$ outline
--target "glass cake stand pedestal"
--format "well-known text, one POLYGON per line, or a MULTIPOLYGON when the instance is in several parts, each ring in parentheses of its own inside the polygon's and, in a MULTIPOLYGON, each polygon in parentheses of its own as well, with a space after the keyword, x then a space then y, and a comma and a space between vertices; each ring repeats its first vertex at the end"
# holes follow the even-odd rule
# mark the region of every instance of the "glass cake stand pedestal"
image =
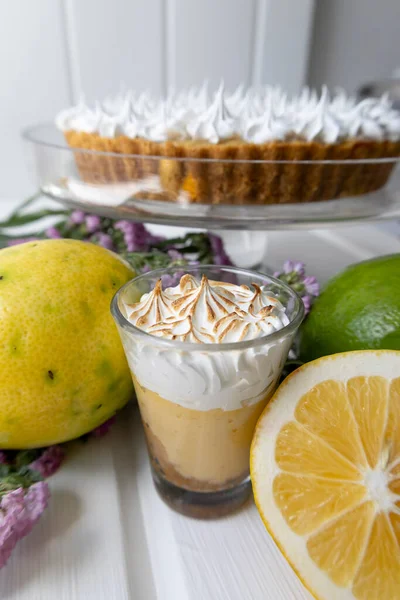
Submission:
POLYGON ((43 194, 67 206, 117 219, 124 219, 147 223, 212 231, 222 235, 230 253, 237 264, 243 267, 259 267, 267 256, 268 231, 335 227, 367 221, 382 221, 400 218, 400 181, 397 157, 361 160, 309 160, 293 161, 236 159, 220 161, 212 159, 119 154, 70 147, 53 124, 41 124, 26 129, 23 135, 29 146, 29 158, 43 194))

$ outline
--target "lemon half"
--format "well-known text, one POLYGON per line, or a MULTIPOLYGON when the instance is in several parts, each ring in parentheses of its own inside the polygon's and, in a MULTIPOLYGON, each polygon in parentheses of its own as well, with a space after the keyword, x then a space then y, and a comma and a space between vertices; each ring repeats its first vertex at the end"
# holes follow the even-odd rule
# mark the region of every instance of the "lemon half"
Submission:
POLYGON ((400 352, 379 350, 344 353, 322 358, 301 367, 284 381, 259 419, 251 447, 251 476, 256 504, 266 527, 304 584, 320 600, 394 600, 400 598, 400 352))

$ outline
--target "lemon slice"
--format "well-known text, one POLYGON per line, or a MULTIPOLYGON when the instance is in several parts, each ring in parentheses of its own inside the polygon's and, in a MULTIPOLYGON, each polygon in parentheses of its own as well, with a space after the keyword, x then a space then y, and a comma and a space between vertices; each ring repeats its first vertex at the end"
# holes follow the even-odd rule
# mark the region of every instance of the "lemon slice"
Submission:
POLYGON ((251 474, 255 500, 264 524, 304 584, 316 598, 326 600, 400 600, 400 352, 383 350, 344 353, 325 357, 303 366, 286 379, 277 391, 258 421, 251 449, 251 474))

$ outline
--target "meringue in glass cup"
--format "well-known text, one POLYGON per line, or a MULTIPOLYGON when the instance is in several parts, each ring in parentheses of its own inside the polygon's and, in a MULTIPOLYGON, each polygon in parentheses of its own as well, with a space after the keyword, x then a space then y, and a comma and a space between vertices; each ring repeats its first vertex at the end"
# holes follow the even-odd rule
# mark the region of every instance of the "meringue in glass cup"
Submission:
POLYGON ((180 513, 196 517, 210 518, 227 514, 245 502, 250 494, 249 463, 250 444, 257 420, 275 389, 289 350, 304 313, 303 303, 294 291, 281 281, 255 272, 229 267, 199 265, 195 267, 167 269, 149 272, 134 279, 119 290, 113 299, 111 310, 118 327, 131 370, 147 441, 155 487, 165 502, 180 513))

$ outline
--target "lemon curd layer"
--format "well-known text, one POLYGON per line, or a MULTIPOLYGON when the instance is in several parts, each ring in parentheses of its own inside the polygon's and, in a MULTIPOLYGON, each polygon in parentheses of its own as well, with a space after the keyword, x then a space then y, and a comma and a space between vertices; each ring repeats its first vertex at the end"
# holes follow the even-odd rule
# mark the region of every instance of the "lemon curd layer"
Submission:
POLYGON ((249 448, 256 423, 269 398, 269 394, 256 403, 236 410, 226 411, 219 409, 204 411, 189 409, 165 399, 156 393, 142 387, 133 376, 134 383, 151 456, 156 466, 167 479, 178 486, 204 491, 217 490, 243 480, 249 474, 249 448))

